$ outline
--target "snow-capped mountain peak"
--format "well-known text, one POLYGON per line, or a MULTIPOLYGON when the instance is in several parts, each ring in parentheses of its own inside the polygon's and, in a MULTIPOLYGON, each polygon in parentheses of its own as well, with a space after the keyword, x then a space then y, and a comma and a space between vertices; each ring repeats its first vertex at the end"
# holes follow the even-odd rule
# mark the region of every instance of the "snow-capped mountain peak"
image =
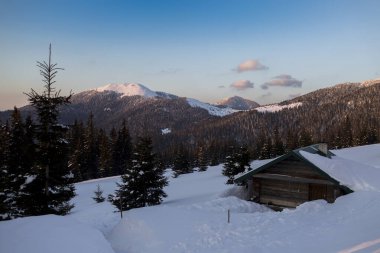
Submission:
POLYGON ((127 96, 137 96, 135 95, 146 97, 155 97, 160 96, 155 92, 153 91, 141 84, 135 83, 126 83, 118 84, 113 83, 94 89, 99 92, 108 91, 113 91, 122 94, 122 97, 127 96))
POLYGON ((360 86, 365 87, 372 86, 370 85, 379 84, 380 82, 380 78, 378 78, 376 79, 364 81, 360 84, 360 86))
POLYGON ((218 105, 224 106, 237 110, 248 110, 253 109, 260 106, 259 104, 254 101, 242 98, 242 97, 237 96, 233 96, 233 97, 226 98, 221 100, 216 103, 218 105))

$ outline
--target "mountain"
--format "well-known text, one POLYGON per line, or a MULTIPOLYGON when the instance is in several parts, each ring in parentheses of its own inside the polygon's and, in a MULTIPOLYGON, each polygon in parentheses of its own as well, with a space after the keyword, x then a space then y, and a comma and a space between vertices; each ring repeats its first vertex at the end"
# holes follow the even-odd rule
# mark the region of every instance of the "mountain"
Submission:
POLYGON ((252 110, 232 114, 196 128, 188 129, 182 132, 173 134, 172 139, 178 138, 183 143, 198 141, 204 143, 214 142, 216 146, 220 147, 238 144, 245 144, 253 150, 258 143, 262 143, 268 139, 274 140, 276 131, 284 143, 292 139, 296 142, 301 141, 302 135, 307 134, 315 142, 327 142, 333 146, 350 145, 359 145, 380 135, 380 80, 373 80, 360 83, 348 83, 336 85, 332 87, 317 90, 299 97, 276 104, 258 107, 252 110), (181 135, 176 138, 175 134, 181 135))
MULTIPOLYGON (((284 143, 292 139, 299 143, 306 132, 314 142, 326 142, 335 146, 341 146, 345 135, 350 137, 349 142, 356 145, 364 143, 363 138, 368 138, 368 131, 372 131, 370 136, 380 136, 380 80, 371 80, 359 83, 345 83, 322 89, 279 103, 257 107, 250 110, 238 110, 223 106, 216 106, 190 98, 179 97, 175 95, 151 90, 143 85, 134 83, 112 84, 78 93, 72 97, 72 103, 68 106, 61 109, 61 122, 70 125, 76 120, 86 122, 91 112, 96 126, 108 130, 114 127, 118 128, 125 119, 132 136, 148 135, 152 136, 156 149, 162 157, 170 161, 180 145, 186 147, 188 157, 195 157, 197 149, 201 146, 208 150, 213 150, 214 161, 221 161, 228 151, 228 146, 246 144, 253 153, 259 144, 269 140, 274 141, 276 132, 284 143)), ((8 119, 11 111, 0 112, 0 118, 3 122, 8 119)), ((24 115, 32 112, 32 108, 27 106, 20 109, 24 115)))
MULTIPOLYGON (((152 136, 158 136, 175 132, 179 130, 188 128, 192 125, 197 124, 208 124, 206 122, 212 119, 226 116, 237 111, 230 108, 222 108, 190 98, 181 97, 171 94, 163 92, 151 90, 142 84, 134 83, 124 83, 120 84, 111 84, 81 92, 72 96, 71 104, 61 109, 60 122, 67 124, 73 124, 75 120, 86 122, 90 113, 92 112, 95 126, 109 130, 113 127, 119 127, 125 119, 133 137, 148 133, 152 136)), ((33 109, 30 105, 20 108, 24 115, 33 113, 33 109)), ((1 112, 0 117, 5 121, 9 116, 11 111, 1 112)))
MULTIPOLYGON (((135 83, 131 83, 113 84, 115 83, 81 92, 72 96, 71 104, 61 109, 61 122, 67 124, 72 124, 74 120, 85 121, 87 120, 89 113, 93 113, 95 122, 98 127, 109 129, 114 126, 118 127, 124 118, 128 121, 130 126, 136 133, 141 132, 140 127, 149 128, 147 132, 155 132, 159 133, 161 129, 182 128, 188 124, 192 124, 204 121, 214 117, 223 117, 237 111, 227 107, 222 108, 190 98, 186 98, 159 91, 153 91, 141 84, 135 83)), ((20 108, 24 115, 29 114, 33 114, 33 109, 30 105, 20 108)), ((9 118, 11 110, 0 112, 0 118, 3 122, 9 118)))
POLYGON ((147 98, 152 98, 157 97, 169 99, 174 99, 179 97, 176 96, 168 93, 162 92, 156 92, 151 90, 145 86, 141 84, 135 83, 129 83, 117 84, 113 83, 94 89, 92 89, 98 92, 111 91, 121 94, 121 97, 130 96, 141 96, 147 98))
POLYGON ((222 106, 228 107, 237 110, 250 110, 260 106, 259 104, 254 101, 249 100, 238 96, 235 96, 227 98, 221 100, 216 103, 217 105, 222 106))

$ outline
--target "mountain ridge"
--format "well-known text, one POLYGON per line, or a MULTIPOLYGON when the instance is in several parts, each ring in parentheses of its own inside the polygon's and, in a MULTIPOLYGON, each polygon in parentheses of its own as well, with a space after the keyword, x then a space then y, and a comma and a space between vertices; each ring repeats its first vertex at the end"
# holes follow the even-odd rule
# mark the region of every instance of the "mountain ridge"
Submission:
POLYGON ((256 108, 260 106, 257 102, 247 99, 243 98, 239 96, 234 96, 226 98, 225 98, 216 102, 216 105, 229 107, 230 108, 237 110, 250 110, 256 108))

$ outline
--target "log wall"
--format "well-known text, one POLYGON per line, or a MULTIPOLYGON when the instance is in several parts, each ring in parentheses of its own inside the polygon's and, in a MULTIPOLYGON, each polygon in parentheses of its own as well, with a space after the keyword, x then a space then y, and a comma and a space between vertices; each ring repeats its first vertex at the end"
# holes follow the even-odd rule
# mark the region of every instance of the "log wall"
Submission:
POLYGON ((336 198, 344 194, 337 185, 336 185, 327 178, 316 171, 302 160, 297 160, 293 157, 289 157, 289 158, 270 167, 253 176, 252 185, 252 189, 253 199, 257 202, 268 205, 284 207, 295 207, 307 201, 319 199, 324 199, 330 203, 334 202, 336 198))

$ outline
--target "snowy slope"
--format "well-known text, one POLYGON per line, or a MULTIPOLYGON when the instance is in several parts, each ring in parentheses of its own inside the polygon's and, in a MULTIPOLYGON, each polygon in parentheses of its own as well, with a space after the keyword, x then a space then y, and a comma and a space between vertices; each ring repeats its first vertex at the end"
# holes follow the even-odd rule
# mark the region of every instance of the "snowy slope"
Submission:
MULTIPOLYGON (((97 204, 91 198, 98 183, 106 195, 113 192, 119 177, 114 177, 83 182, 76 185, 77 195, 74 199, 76 206, 71 214, 66 217, 45 216, 25 218, 6 222, 0 222, 0 252, 24 253, 63 252, 100 252, 109 252, 108 242, 116 253, 139 253, 198 252, 207 253, 222 252, 226 253, 240 252, 244 253, 253 252, 265 253, 282 252, 288 253, 301 252, 343 252, 347 253, 380 252, 380 195, 377 188, 380 178, 377 168, 371 167, 369 163, 376 163, 378 158, 375 154, 380 152, 380 144, 335 151, 337 162, 346 165, 350 164, 347 170, 347 178, 341 180, 362 180, 354 193, 338 198, 334 204, 329 204, 322 200, 305 203, 293 210, 286 210, 282 212, 274 212, 260 205, 242 200, 228 194, 233 192, 237 193, 239 188, 225 185, 226 178, 221 175, 222 166, 211 167, 205 172, 197 172, 172 178, 170 170, 166 173, 171 182, 164 190, 169 194, 162 205, 135 209, 125 212, 123 220, 108 202, 97 204), (360 154, 367 155, 367 165, 359 163, 362 158, 360 154), (64 231, 58 240, 54 235, 61 227, 64 231), (231 209, 231 222, 227 223, 227 209, 231 209), (48 239, 30 243, 36 237, 48 239), (43 248, 42 244, 49 240, 49 248, 43 248), (357 174, 359 170, 358 166, 364 169, 362 174, 357 174), (89 245, 87 250, 82 247, 85 243, 89 245), (54 246, 63 250, 50 250, 54 246), (349 158, 341 157, 340 152, 349 158), (65 242, 73 242, 66 245, 61 245, 65 242), (55 217, 62 220, 54 221, 55 217), (94 244, 99 250, 93 249, 94 244)), ((255 161, 252 165, 256 167, 263 163, 255 161)), ((338 174, 345 175, 343 168, 338 174)), ((321 162, 318 157, 315 162, 321 162)))
POLYGON ((195 107, 201 108, 207 110, 210 115, 212 115, 221 117, 226 116, 233 113, 237 112, 240 110, 236 110, 226 107, 228 108, 220 108, 207 103, 204 103, 195 99, 189 98, 187 98, 187 101, 190 106, 195 107))
POLYGON ((134 83, 125 83, 121 84, 108 84, 104 86, 94 89, 99 92, 108 91, 113 91, 122 94, 122 97, 127 96, 136 96, 136 95, 150 98, 153 97, 157 97, 158 95, 157 93, 149 89, 143 85, 142 84, 134 83))
POLYGON ((295 108, 301 106, 302 106, 302 102, 298 102, 294 103, 286 105, 282 105, 276 104, 264 106, 258 107, 253 110, 257 110, 259 112, 267 112, 271 113, 272 112, 276 112, 280 111, 284 109, 288 109, 295 108))
MULTIPOLYGON (((158 97, 167 99, 171 99, 178 98, 177 96, 167 93, 163 92, 156 92, 151 90, 145 86, 141 84, 135 83, 124 83, 122 84, 108 84, 102 87, 97 88, 92 90, 100 92, 109 91, 113 91, 117 93, 122 94, 122 97, 129 96, 141 96, 147 98, 153 98, 158 97)), ((222 117, 238 111, 230 108, 229 107, 225 108, 221 108, 191 98, 187 98, 186 100, 188 104, 192 107, 196 107, 204 109, 211 115, 222 117)))
POLYGON ((0 222, 0 252, 5 253, 29 252, 32 253, 48 253, 52 252, 57 253, 112 253, 113 251, 110 245, 101 232, 89 226, 80 223, 76 220, 70 217, 64 217, 51 215, 30 217, 8 221, 0 222))

